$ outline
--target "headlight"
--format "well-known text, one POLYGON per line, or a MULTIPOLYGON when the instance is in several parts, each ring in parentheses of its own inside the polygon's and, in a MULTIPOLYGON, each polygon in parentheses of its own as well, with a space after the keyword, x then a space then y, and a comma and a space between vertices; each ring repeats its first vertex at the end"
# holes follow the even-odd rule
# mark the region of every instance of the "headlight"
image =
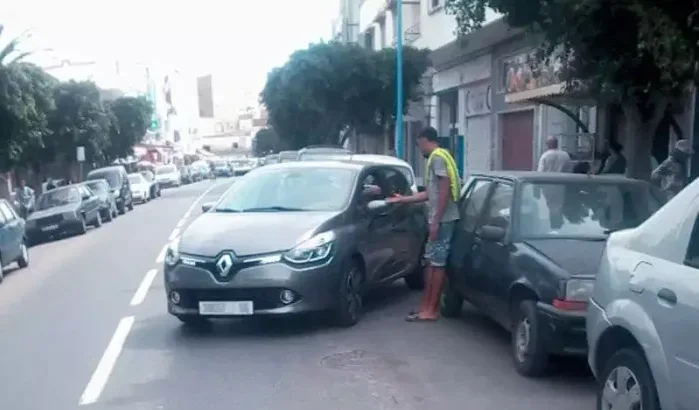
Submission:
POLYGON ((284 254, 284 259, 292 263, 300 264, 316 262, 328 258, 332 252, 335 236, 331 230, 317 235, 303 242, 284 254))
POLYGON ((594 279, 579 279, 571 278, 566 282, 565 287, 565 299, 568 301, 583 302, 587 302, 591 298, 594 285, 594 279))
POLYGON ((179 237, 170 243, 166 251, 165 257, 164 261, 166 265, 170 266, 174 266, 179 262, 180 258, 178 249, 179 247, 179 237))

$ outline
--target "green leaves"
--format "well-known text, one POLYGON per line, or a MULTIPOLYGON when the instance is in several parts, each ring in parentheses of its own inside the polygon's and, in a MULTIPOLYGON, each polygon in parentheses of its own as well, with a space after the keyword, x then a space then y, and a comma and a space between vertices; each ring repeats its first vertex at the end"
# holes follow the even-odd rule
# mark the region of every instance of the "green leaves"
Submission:
POLYGON ((142 141, 150 124, 150 120, 154 109, 151 103, 144 97, 122 97, 112 101, 105 102, 105 107, 109 113, 110 119, 109 139, 104 151, 108 159, 114 159, 128 156, 133 154, 133 146, 142 141))
POLYGON ((269 128, 263 128, 258 131, 253 138, 253 142, 252 147, 254 155, 260 157, 268 154, 271 152, 277 152, 281 150, 279 137, 273 129, 269 128))
MULTIPOLYGON (((296 51, 284 66, 271 71, 264 89, 260 96, 268 111, 270 124, 289 148, 299 148, 312 144, 339 144, 339 132, 348 127, 370 132, 381 132, 387 125, 392 124, 395 107, 395 49, 375 51, 354 45, 335 43, 312 44, 308 49, 296 51)), ((404 105, 407 109, 407 102, 418 97, 417 86, 429 64, 428 51, 405 47, 403 51, 404 59, 404 105)))

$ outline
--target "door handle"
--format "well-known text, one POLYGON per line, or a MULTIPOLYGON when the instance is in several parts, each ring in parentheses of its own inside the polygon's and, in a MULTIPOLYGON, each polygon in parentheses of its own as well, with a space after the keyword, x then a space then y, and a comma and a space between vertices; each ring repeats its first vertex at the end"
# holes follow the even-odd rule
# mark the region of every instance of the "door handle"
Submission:
POLYGON ((666 302, 671 305, 675 305, 677 302, 677 296, 675 292, 671 290, 666 288, 661 288, 657 293, 657 297, 665 302, 666 302))

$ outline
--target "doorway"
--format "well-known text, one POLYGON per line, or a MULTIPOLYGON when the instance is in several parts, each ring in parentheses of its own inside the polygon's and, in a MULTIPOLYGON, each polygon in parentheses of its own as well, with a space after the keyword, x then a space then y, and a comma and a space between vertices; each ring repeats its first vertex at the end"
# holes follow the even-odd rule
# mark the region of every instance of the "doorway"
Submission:
POLYGON ((534 110, 522 110, 501 115, 502 167, 503 170, 524 170, 529 171, 533 170, 534 128, 534 110))

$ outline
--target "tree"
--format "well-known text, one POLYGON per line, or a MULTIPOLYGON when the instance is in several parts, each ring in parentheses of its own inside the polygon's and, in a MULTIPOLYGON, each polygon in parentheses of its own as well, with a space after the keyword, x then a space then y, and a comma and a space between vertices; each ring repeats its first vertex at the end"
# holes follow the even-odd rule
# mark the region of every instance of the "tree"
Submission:
MULTIPOLYGON (((0 66, 8 66, 19 62, 32 53, 29 52, 23 52, 19 51, 19 47, 21 43, 27 36, 26 32, 25 34, 13 38, 0 49, 0 66)), ((2 38, 2 34, 4 30, 4 25, 0 24, 0 38, 2 38)))
MULTIPOLYGON (((395 101, 395 49, 376 51, 349 44, 333 43, 312 44, 308 49, 296 51, 284 66, 274 69, 268 76, 267 82, 260 96, 269 114, 269 122, 285 144, 293 150, 311 144, 341 144, 339 137, 341 130, 349 128, 381 132, 394 121, 395 101)), ((404 105, 407 110, 408 102, 417 98, 417 86, 429 63, 427 50, 419 50, 405 46, 404 51, 404 105)))
POLYGON ((138 143, 141 142, 147 131, 154 108, 152 104, 144 97, 120 97, 115 100, 104 102, 105 108, 110 119, 109 137, 108 142, 104 149, 105 155, 109 160, 125 157, 133 154, 133 146, 138 143))
POLYGON ((258 131, 253 138, 252 147, 253 154, 258 157, 264 156, 271 152, 276 152, 280 150, 279 143, 280 145, 280 139, 276 132, 270 128, 263 128, 258 131))
POLYGON ((531 1, 525 0, 447 0, 447 10, 455 15, 459 33, 465 34, 480 27, 485 18, 485 10, 489 7, 504 15, 511 26, 528 28, 542 39, 542 45, 536 54, 536 63, 541 64, 559 58, 567 92, 578 92, 595 96, 599 101, 620 104, 626 119, 625 153, 628 160, 627 176, 646 179, 650 176, 649 156, 656 130, 670 105, 677 104, 678 99, 697 78, 697 51, 696 32, 692 32, 687 18, 696 9, 691 1, 670 0, 663 2, 649 2, 641 0, 629 0, 621 2, 611 2, 603 0, 583 0, 571 2, 552 0, 531 1))
POLYGON ((6 66, 0 66, 0 167, 2 171, 7 171, 19 163, 27 163, 37 168, 39 163, 45 160, 44 153, 45 139, 49 137, 51 132, 48 126, 48 119, 50 114, 54 109, 54 103, 53 94, 58 81, 33 64, 23 63, 14 63, 6 66))
POLYGON ((76 161, 76 147, 81 146, 85 147, 86 160, 90 162, 103 162, 105 158, 105 151, 109 146, 110 119, 102 104, 99 91, 94 83, 85 81, 77 82, 72 80, 57 86, 55 93, 55 99, 56 109, 50 117, 49 124, 53 134, 50 144, 47 144, 49 149, 58 154, 68 163, 76 161))

